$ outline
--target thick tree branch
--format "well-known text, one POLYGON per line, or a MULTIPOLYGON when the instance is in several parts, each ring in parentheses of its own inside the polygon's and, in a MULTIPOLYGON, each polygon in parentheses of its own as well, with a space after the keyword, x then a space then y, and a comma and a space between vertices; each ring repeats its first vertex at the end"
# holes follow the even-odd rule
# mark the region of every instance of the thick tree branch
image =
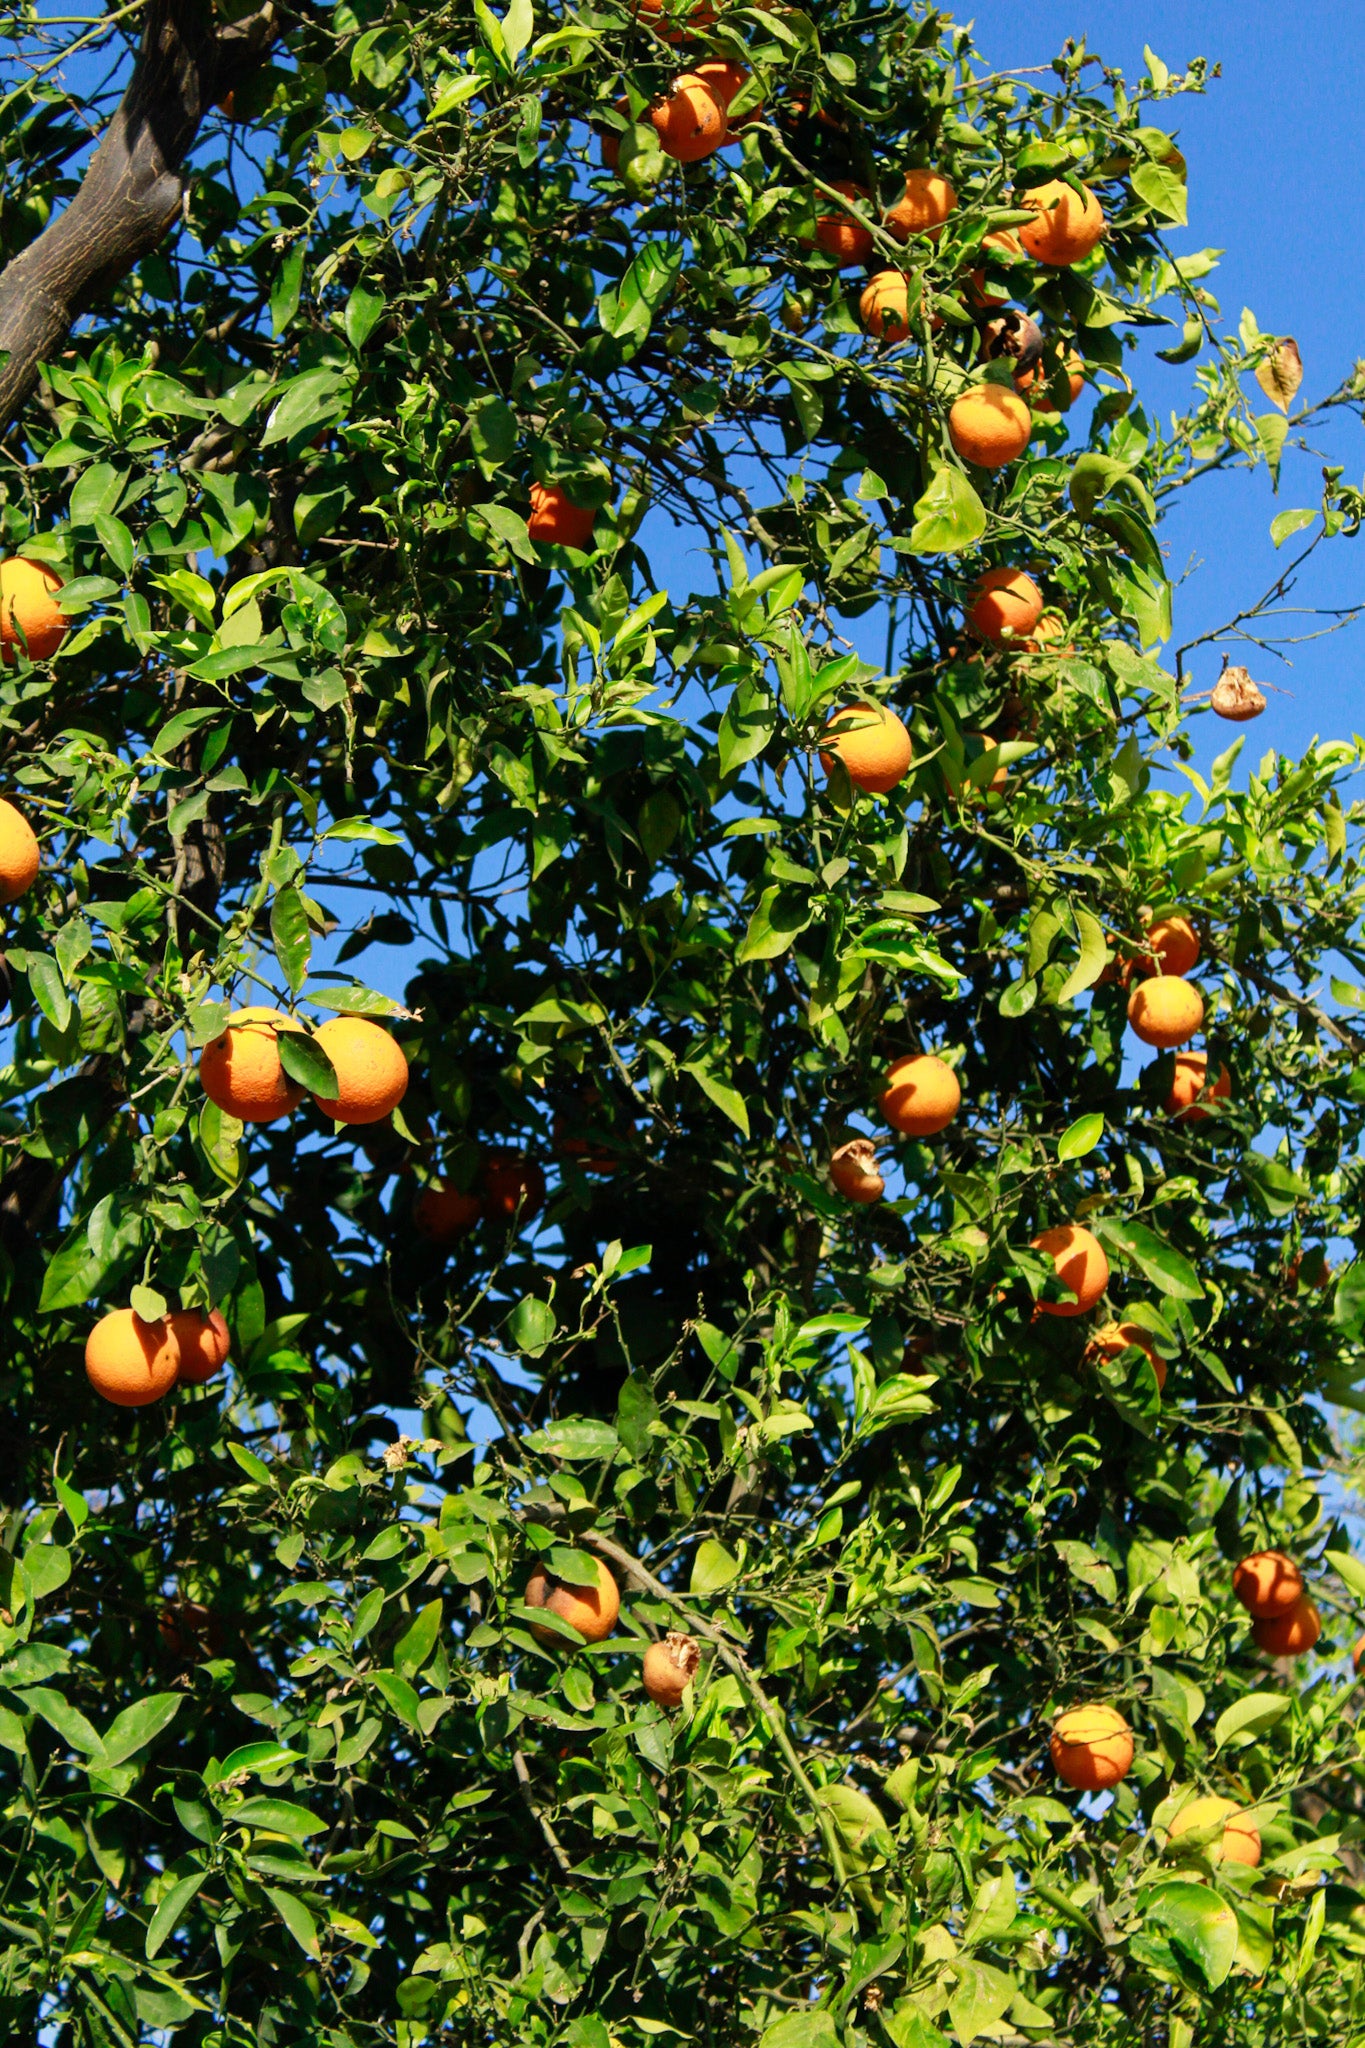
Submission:
POLYGON ((271 0, 243 21, 219 30, 209 0, 151 0, 142 43, 125 93, 92 158, 78 192, 63 213, 0 274, 0 350, 9 352, 0 369, 0 433, 7 431, 30 394, 42 363, 54 354, 81 313, 161 241, 180 209, 185 188, 181 170, 206 110, 252 71, 278 31, 281 9, 271 0))

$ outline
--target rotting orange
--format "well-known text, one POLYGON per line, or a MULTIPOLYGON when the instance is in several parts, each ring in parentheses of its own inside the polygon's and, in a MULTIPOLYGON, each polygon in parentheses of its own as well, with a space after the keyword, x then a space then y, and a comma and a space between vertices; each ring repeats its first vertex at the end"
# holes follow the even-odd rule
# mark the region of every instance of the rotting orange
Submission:
POLYGON ((0 904, 9 905, 25 895, 37 879, 41 863, 39 842, 22 813, 7 800, 0 799, 0 904))
POLYGON ((175 1385, 181 1356, 175 1334, 164 1319, 147 1324, 129 1307, 108 1312, 90 1331, 85 1348, 85 1368, 90 1384, 101 1397, 119 1407, 144 1407, 163 1397, 175 1385))
POLYGON ((483 1203, 477 1194, 464 1191, 449 1182, 437 1181, 422 1189, 413 1206, 413 1221, 419 1235, 437 1247, 449 1247, 465 1237, 477 1223, 482 1213, 483 1203))
POLYGON ((1134 1748, 1132 1733, 1121 1714, 1107 1705, 1084 1705, 1065 1711, 1055 1722, 1048 1747, 1058 1775, 1072 1788, 1095 1793, 1119 1783, 1132 1767, 1134 1748))
POLYGON ((200 1057, 199 1074, 205 1093, 222 1111, 244 1123, 271 1121, 292 1111, 302 1099, 306 1090, 286 1075, 280 1060, 277 1039, 280 1031, 302 1032, 304 1026, 297 1020, 269 1007, 249 1006, 230 1014, 226 1029, 206 1045, 200 1057))
POLYGON ((1015 392, 994 384, 980 384, 963 393, 950 408, 948 430, 953 447, 964 461, 983 469, 1001 468, 1016 460, 1028 445, 1031 431, 1030 407, 1015 392))
POLYGON ((1253 1620, 1252 1635, 1258 1647, 1269 1654, 1279 1657, 1299 1655, 1313 1648, 1321 1634, 1321 1617, 1313 1601, 1305 1594, 1285 1613, 1274 1617, 1253 1620))
POLYGON ((180 1310, 167 1317, 168 1326, 174 1336, 179 1350, 178 1383, 182 1385, 198 1385, 206 1383, 220 1371, 230 1354, 231 1338, 225 1319, 219 1310, 213 1309, 207 1316, 195 1310, 180 1310))
POLYGON ((1234 1801, 1218 1796, 1208 1795, 1193 1799, 1178 1812, 1168 1824, 1168 1841, 1174 1842, 1191 1833, 1204 1833, 1222 1825, 1222 1833, 1198 1850, 1211 1864, 1236 1863, 1254 1869, 1261 1861, 1262 1845, 1259 1833, 1234 1801))
MULTIPOLYGON (((816 242, 823 252, 836 260, 841 269, 866 263, 872 256, 874 245, 872 231, 849 212, 825 212, 816 219, 816 242)), ((869 204, 870 195, 865 188, 849 180, 834 180, 831 189, 864 208, 869 204)))
POLYGON ((957 201, 954 187, 947 176, 935 169, 912 169, 905 174, 904 197, 886 213, 886 228, 902 243, 912 235, 924 234, 937 241, 943 225, 955 208, 957 201))
POLYGON ((829 1165, 829 1176, 836 1190, 848 1200, 860 1205, 868 1205, 879 1201, 884 1194, 885 1182, 877 1169, 875 1143, 867 1137, 847 1141, 833 1152, 829 1165))
POLYGON ((1018 194, 1020 206, 1034 209, 1038 217, 1018 230, 1019 242, 1026 253, 1052 268, 1068 267, 1083 260, 1097 244, 1104 232, 1105 218, 1099 203, 1089 188, 1082 187, 1083 196, 1062 180, 1053 180, 1018 194))
POLYGON ((668 92, 651 106, 649 115, 664 154, 683 164, 698 163, 723 146, 728 137, 728 125, 724 105, 714 89, 695 72, 685 72, 677 78, 668 92))
POLYGON ((841 760, 854 786, 868 794, 886 794, 903 780, 911 764, 913 750, 909 732, 897 715, 883 704, 860 699, 833 712, 827 723, 820 758, 827 775, 834 773, 836 762, 841 760))
POLYGON ((1154 1338, 1140 1325, 1126 1321, 1111 1321, 1098 1328, 1089 1339, 1085 1353, 1086 1358, 1093 1361, 1111 1360, 1121 1356, 1125 1350, 1133 1346, 1140 1348, 1150 1360, 1160 1393, 1164 1392, 1167 1376, 1167 1365, 1156 1350, 1154 1338))
MULTIPOLYGON (((552 1577, 538 1564, 525 1587, 524 1601, 531 1608, 545 1609, 571 1625, 588 1642, 601 1641, 613 1631, 619 1612, 619 1591, 615 1579, 602 1561, 595 1558, 593 1562, 597 1576, 596 1585, 575 1584, 552 1577)), ((564 1649, 572 1647, 570 1640, 556 1631, 533 1624, 531 1628, 537 1639, 549 1646, 564 1649)))
POLYGON ((892 1064, 878 1105, 890 1126, 902 1135, 917 1138, 932 1136, 943 1130, 955 1118, 961 1103, 961 1086, 951 1065, 933 1054, 904 1055, 892 1064))
POLYGON ((700 1661, 699 1647, 693 1638, 683 1632, 669 1631, 661 1641, 652 1642, 645 1651, 642 1667, 643 1684, 649 1698, 659 1705, 671 1709, 681 1704, 688 1683, 695 1677, 700 1661))
POLYGON ((482 1205, 484 1214, 494 1223, 509 1223, 518 1218, 524 1224, 538 1213, 545 1199, 545 1181, 542 1169, 535 1163, 512 1153, 493 1153, 485 1162, 482 1205))
POLYGON ((407 1058, 392 1035, 370 1020, 355 1016, 338 1016, 324 1021, 315 1034, 316 1043, 327 1053, 337 1077, 338 1091, 336 1098, 313 1097, 322 1113, 336 1121, 350 1126, 376 1123, 391 1113, 401 1101, 407 1089, 409 1073, 407 1058))
POLYGON ((35 662, 48 660, 56 653, 70 626, 55 597, 62 587, 62 578, 48 565, 16 556, 0 561, 0 661, 9 666, 15 661, 20 645, 26 643, 29 659, 35 662))
POLYGON ((1016 567, 1002 566, 986 571, 969 590, 966 614, 967 624, 978 637, 994 645, 1022 642, 1037 626, 1043 614, 1044 598, 1037 585, 1025 571, 1016 567))
POLYGON ((1081 1225, 1068 1224, 1048 1228, 1031 1241, 1032 1248, 1043 1252, 1052 1258, 1059 1280, 1076 1297, 1073 1302, 1038 1300, 1035 1305, 1035 1313, 1072 1318, 1089 1312, 1106 1292, 1109 1279, 1109 1266, 1105 1252, 1093 1234, 1081 1225))
POLYGON ((586 551, 590 544, 596 517, 596 509, 575 504, 560 485, 533 483, 530 490, 531 513, 526 526, 531 540, 569 546, 586 551))
POLYGON ((1289 1612, 1304 1595, 1304 1582, 1298 1566, 1282 1551, 1271 1550, 1253 1554, 1241 1560, 1233 1570, 1233 1593, 1255 1620, 1275 1619, 1289 1612))
POLYGON ((1177 975, 1157 975, 1141 981, 1133 990, 1127 1005, 1128 1020, 1136 1036, 1145 1043, 1161 1049, 1173 1049, 1187 1043, 1200 1029, 1204 1020, 1204 1002, 1199 990, 1194 984, 1177 975))
POLYGON ((909 279, 904 272, 894 270, 882 270, 873 275, 863 290, 859 302, 859 317, 864 329, 875 337, 892 342, 903 342, 910 334, 909 279))
POLYGON ((1220 1065, 1216 1078, 1210 1083, 1208 1077, 1208 1054, 1202 1051, 1177 1053, 1171 1087, 1164 1102, 1165 1111, 1183 1122, 1205 1121, 1209 1113, 1207 1103, 1231 1097, 1231 1078, 1227 1065, 1220 1065))

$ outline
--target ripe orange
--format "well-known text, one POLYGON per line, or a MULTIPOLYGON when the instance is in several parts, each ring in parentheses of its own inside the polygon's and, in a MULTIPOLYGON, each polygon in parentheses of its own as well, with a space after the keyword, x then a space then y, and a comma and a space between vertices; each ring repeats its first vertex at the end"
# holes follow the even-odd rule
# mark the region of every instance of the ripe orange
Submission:
POLYGON ((883 1178, 877 1170, 875 1145, 870 1139, 863 1138, 850 1141, 836 1149, 830 1159, 829 1174, 834 1187, 847 1199, 859 1205, 869 1205, 881 1199, 885 1185, 883 1178))
POLYGON ((1036 583, 1021 569, 1005 566, 989 570, 976 580, 968 594, 967 624, 978 637, 994 645, 1021 641, 1037 627, 1043 613, 1044 599, 1036 583))
POLYGON ((694 1678, 700 1662, 699 1648, 694 1639, 682 1632, 669 1631, 663 1640, 651 1643, 645 1652, 642 1670, 644 1688, 652 1701, 667 1708, 674 1708, 681 1703, 687 1684, 694 1678))
POLYGON ((279 1057, 277 1035, 281 1030, 302 1031, 299 1021, 269 1007, 249 1006, 230 1014, 226 1029, 202 1050, 198 1072, 206 1094, 221 1110, 244 1123, 273 1120, 294 1110, 306 1091, 286 1076, 279 1057))
POLYGON ((880 1110, 892 1128, 903 1135, 920 1138, 940 1133, 955 1117, 961 1104, 961 1088, 955 1071, 943 1060, 933 1055, 904 1055, 891 1065, 884 1090, 879 1099, 880 1110))
POLYGON ((1045 613, 1039 622, 1032 636, 1023 643, 1022 651, 1033 652, 1051 652, 1057 655, 1068 656, 1075 654, 1075 643, 1069 641, 1058 647, 1057 642, 1062 641, 1069 630, 1068 621, 1054 613, 1045 613))
POLYGON ((1221 1837, 1204 1846, 1201 1853, 1213 1864, 1235 1863, 1254 1868, 1260 1863, 1262 1848, 1259 1834, 1234 1801, 1215 1796, 1203 1796, 1192 1800, 1178 1812, 1168 1825, 1168 1839, 1173 1842, 1187 1834, 1206 1831, 1224 1823, 1221 1837))
POLYGON ((574 504, 560 486, 533 483, 530 492, 531 512, 526 526, 531 539, 586 550, 590 544, 596 517, 596 509, 574 504))
POLYGON ((950 410, 948 425, 951 444, 964 461, 984 469, 1000 468, 1016 460, 1028 445, 1031 429, 1029 406, 1015 393, 992 383, 971 387, 956 400, 950 410))
MULTIPOLYGON (((613 1631, 619 1612, 619 1591, 614 1578, 600 1559, 594 1559, 597 1578, 597 1586, 576 1585, 553 1579, 538 1564, 525 1588, 524 1603, 534 1608, 545 1608, 575 1628, 587 1642, 601 1641, 613 1631)), ((532 1631, 540 1641, 552 1647, 570 1648, 569 1640, 556 1632, 532 1624, 532 1631)))
POLYGON ((509 1153, 494 1153, 486 1160, 484 1175, 483 1212, 492 1223, 508 1223, 519 1217, 522 1223, 529 1221, 542 1207, 545 1196, 544 1174, 538 1165, 509 1153))
POLYGON ((103 1398, 120 1407, 141 1407, 162 1398, 175 1384, 180 1361, 179 1347, 174 1332, 165 1320, 145 1324, 130 1307, 109 1312, 90 1330, 85 1349, 85 1368, 90 1384, 103 1398))
POLYGON ((1200 1051, 1177 1053, 1172 1083, 1164 1104, 1165 1111, 1184 1123, 1206 1120, 1209 1111, 1200 1103, 1229 1098, 1231 1094, 1231 1079, 1227 1065, 1220 1065, 1216 1079, 1210 1084, 1208 1078, 1208 1054, 1200 1051))
POLYGON ((834 773, 836 759, 842 761, 854 786, 866 793, 886 794, 903 780, 910 766, 913 751, 909 733, 899 717, 885 705, 861 699, 832 713, 826 727, 827 746, 821 748, 820 759, 827 775, 834 773))
MULTIPOLYGON (((1039 363, 1017 373, 1013 379, 1016 391, 1027 396, 1031 405, 1041 408, 1050 406, 1055 402, 1050 387, 1051 379, 1044 365, 1039 363)), ((1065 367, 1067 374, 1067 394, 1060 404, 1059 410, 1067 411, 1079 398, 1085 387, 1085 361, 1073 350, 1065 358, 1065 367)))
MULTIPOLYGON (((664 40, 675 44, 682 41, 690 34, 697 34, 714 25, 716 18, 715 10, 707 0, 695 0, 695 4, 684 11, 678 25, 662 30, 664 40)), ((664 0, 637 0, 639 14, 651 19, 664 13, 664 0)), ((677 20, 676 10, 670 8, 669 13, 677 20)))
POLYGON ((887 230, 903 243, 912 235, 924 234, 937 241, 942 226, 956 206, 956 193, 950 180, 942 173, 932 169, 913 169, 905 173, 905 196, 886 213, 887 230))
POLYGON ((1130 1346, 1140 1347, 1150 1360, 1160 1392, 1164 1392, 1167 1376, 1167 1364, 1156 1351, 1154 1339, 1145 1329, 1135 1323, 1111 1321, 1103 1325, 1093 1333, 1086 1347, 1086 1358, 1094 1360, 1107 1360, 1119 1357, 1130 1346))
POLYGON ((446 1181, 437 1181, 425 1187, 418 1196, 413 1208, 413 1220, 419 1235, 438 1247, 445 1248, 459 1241, 475 1226, 482 1212, 482 1202, 477 1194, 466 1192, 446 1181))
POLYGON ((337 1077, 338 1097, 331 1099, 315 1096, 318 1107, 327 1116, 350 1126, 379 1122, 396 1108, 406 1092, 409 1076, 408 1062, 401 1048, 389 1033, 365 1018, 339 1015, 322 1023, 314 1037, 330 1059, 337 1077))
POLYGON ((1365 1665, 1365 1634, 1357 1641, 1352 1654, 1353 1669, 1358 1676, 1365 1665))
MULTIPOLYGON (((984 786, 985 793, 1003 794, 1009 783, 1009 771, 1003 763, 999 763, 984 786)), ((975 765, 975 761, 998 745, 998 741, 985 734, 966 735, 977 742, 981 752, 968 761, 968 767, 975 765)), ((968 783, 966 793, 978 801, 982 792, 978 786, 968 783)))
POLYGON ((1053 267, 1068 267, 1084 259, 1100 240, 1105 224, 1103 212, 1093 193, 1084 187, 1084 199, 1066 182, 1054 180, 1018 194, 1020 205, 1037 210, 1037 219, 1018 230, 1021 247, 1038 261, 1053 267))
MULTIPOLYGON (((1010 296, 1008 289, 1004 289, 988 280, 984 267, 978 267, 969 272, 966 282, 965 292, 969 302, 980 308, 988 308, 1004 304, 1010 296)), ((1009 230, 996 230, 984 235, 980 251, 1019 258, 1023 252, 1016 234, 1009 230)))
POLYGON ((1321 1634, 1321 1619, 1315 1604, 1305 1594, 1286 1613, 1270 1618, 1253 1620, 1252 1635, 1258 1647, 1276 1657, 1301 1654, 1313 1648, 1321 1634))
POLYGON ((1070 1224, 1049 1228, 1031 1241, 1032 1248, 1045 1252, 1052 1258, 1059 1279, 1076 1297, 1074 1302, 1038 1300, 1034 1313, 1071 1318, 1085 1314, 1096 1305, 1107 1289, 1109 1278, 1109 1266, 1105 1252, 1094 1235, 1082 1226, 1070 1224))
POLYGON ((1064 1782, 1076 1789, 1091 1792, 1107 1789, 1120 1782, 1131 1768, 1134 1751, 1132 1734, 1122 1716, 1114 1709, 1100 1704, 1076 1707, 1062 1714, 1054 1725, 1049 1746, 1054 1767, 1064 1782))
POLYGON ((862 292, 859 303, 859 315, 864 329, 875 337, 893 342, 904 341, 910 333, 909 280, 905 273, 894 270, 883 270, 874 274, 862 292))
POLYGON ((731 135, 751 122, 762 118, 764 110, 761 104, 733 120, 730 116, 730 105, 752 74, 743 65, 729 60, 712 58, 696 65, 693 75, 703 83, 721 105, 726 119, 727 135, 731 135))
POLYGON ((1235 1595, 1255 1620, 1276 1619, 1288 1613, 1304 1595, 1304 1582, 1297 1566, 1283 1551, 1271 1550, 1250 1555, 1239 1562, 1233 1572, 1233 1588, 1235 1595))
POLYGON ((166 1321, 179 1349, 178 1384, 197 1385, 205 1383, 216 1375, 228 1358, 231 1345, 230 1333, 223 1315, 216 1308, 206 1317, 197 1311, 183 1310, 172 1314, 166 1321))
POLYGON ((58 650, 70 624, 55 600, 55 593, 62 588, 61 578, 49 566, 20 557, 12 557, 0 562, 0 664, 13 665, 23 635, 30 661, 47 661, 58 650))
POLYGON ((0 798, 0 904, 11 904, 26 894, 36 881, 40 868, 40 850, 38 841, 27 821, 14 805, 0 798))
POLYGON ((1173 913, 1151 923, 1146 929, 1142 951, 1144 956, 1159 963, 1157 972, 1166 975, 1187 976, 1201 957, 1200 938, 1191 921, 1181 913, 1173 913))
MULTIPOLYGON (((834 258, 841 268, 867 263, 873 252, 873 238, 871 230, 850 214, 841 211, 822 214, 816 219, 816 241, 823 252, 834 258)), ((865 208, 871 197, 866 189, 848 180, 834 180, 831 188, 865 208)))
POLYGON ((728 127, 724 105, 711 86, 693 71, 678 76, 667 95, 654 103, 649 112, 664 155, 684 164, 699 162, 723 146, 727 139, 728 127))
POLYGON ((1163 1049, 1172 1049, 1187 1043, 1201 1027, 1204 1019, 1203 999, 1197 987, 1179 976, 1159 975, 1140 981, 1130 996, 1127 1008, 1128 1021, 1136 1036, 1145 1043, 1163 1049))

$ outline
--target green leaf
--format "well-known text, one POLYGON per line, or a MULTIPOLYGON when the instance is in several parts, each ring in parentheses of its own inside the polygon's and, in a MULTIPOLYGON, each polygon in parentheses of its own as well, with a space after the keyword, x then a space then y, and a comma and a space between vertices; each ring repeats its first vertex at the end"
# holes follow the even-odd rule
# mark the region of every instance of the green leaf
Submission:
POLYGON ((327 1831, 327 1824, 308 1810, 292 1802, 267 1796, 257 1796, 245 1800, 225 1812, 224 1819, 238 1825, 280 1834, 299 1840, 327 1831))
POLYGON ((706 1595, 719 1592, 732 1583, 739 1575, 741 1567, 725 1546, 716 1539, 706 1538, 700 1543, 694 1559, 689 1589, 693 1595, 706 1595))
POLYGON ((104 1750, 102 1740, 91 1724, 79 1710, 69 1704, 61 1693, 47 1687, 35 1687, 15 1692, 15 1696, 27 1711, 35 1714, 56 1732, 74 1751, 103 1760, 104 1750))
POLYGON ((1359 1598, 1365 1599, 1365 1564, 1348 1552, 1328 1550, 1325 1554, 1326 1561, 1335 1569, 1349 1590, 1359 1598))
POLYGON ((321 1043, 311 1033, 280 1030, 275 1038, 281 1065, 288 1076, 313 1094, 329 1101, 337 1100, 338 1082, 333 1064, 321 1043))
POLYGON ((1197 1965, 1210 1989, 1216 1989, 1227 1977, 1236 1955, 1238 1932, 1236 1917, 1231 1907, 1211 1887, 1177 1880, 1147 1894, 1143 1906, 1145 1922, 1167 1931, 1173 1943, 1197 1965))
POLYGON ((168 1313, 168 1303, 163 1293, 142 1282, 130 1290, 129 1304, 141 1321, 150 1325, 161 1321, 168 1313))
POLYGON ((268 1467, 244 1446, 230 1439, 226 1447, 235 1461, 248 1477, 261 1484, 272 1485, 273 1481, 268 1467))
POLYGON ((412 1685, 396 1671, 379 1670, 369 1674, 370 1681, 380 1693, 393 1712, 410 1728, 420 1728, 420 1700, 412 1685))
POLYGON ((55 960, 46 954, 29 952, 27 956, 27 972, 31 989, 40 1009, 58 1032, 64 1033, 71 1021, 72 1005, 58 966, 55 960))
POLYGON ((1283 451, 1289 428, 1288 420, 1278 412, 1257 417, 1255 422, 1258 438, 1273 478, 1277 484, 1283 451))
POLYGON ((312 933, 302 895, 296 887, 291 886, 280 890, 275 894, 270 913, 270 926, 275 952, 292 994, 297 995, 307 975, 312 946, 312 933))
POLYGON ((528 1294, 517 1303, 507 1321, 508 1333, 515 1348, 526 1356, 540 1357, 553 1339, 557 1325, 553 1307, 547 1302, 528 1294))
POLYGON ((1098 1145, 1104 1134, 1105 1120, 1102 1114, 1096 1112, 1084 1115, 1072 1122, 1059 1140, 1057 1157, 1061 1161, 1068 1161, 1085 1156, 1098 1145))
POLYGON ((1252 1693, 1231 1705, 1217 1719, 1213 1732, 1215 1749, 1219 1749, 1237 1736, 1252 1738, 1275 1726, 1291 1709, 1292 1701, 1286 1693, 1252 1693))
POLYGON ((760 2048, 840 2048, 840 2038, 832 2016, 826 2009, 791 2014, 768 2026, 760 2038, 760 2048))
POLYGON ((301 292, 305 252, 304 244, 296 241, 280 262, 275 272, 270 294, 269 307, 273 331, 276 336, 282 335, 291 324, 298 310, 301 292))
POLYGON ((177 1881, 158 1904, 148 1926, 144 1947, 145 1956, 149 1960, 153 1959, 179 1924, 186 1910, 206 1880, 207 1872, 193 1873, 177 1881))
POLYGON ((231 1752, 221 1765, 219 1783, 238 1775, 257 1774, 280 1768, 290 1763, 302 1760, 300 1753, 276 1741, 263 1741, 245 1745, 231 1752))
POLYGON ((728 777, 740 766, 757 756, 767 746, 778 726, 777 706, 765 686, 755 679, 744 679, 734 690, 721 721, 717 742, 721 774, 728 777))
POLYGON ((610 1424, 596 1419, 575 1417, 551 1423, 527 1436, 525 1445, 541 1454, 573 1462, 614 1459, 619 1447, 617 1433, 610 1424))
POLYGON ((598 302, 598 317, 604 331, 618 339, 641 340, 648 333, 653 317, 671 293, 682 263, 682 249, 654 240, 646 245, 632 258, 618 288, 604 292, 598 302))
POLYGON ((183 1703, 184 1694, 162 1693, 149 1696, 120 1711, 104 1735, 105 1756, 111 1765, 123 1763, 149 1744, 171 1724, 183 1703))
POLYGON ((1149 208, 1166 220, 1182 226, 1188 223, 1186 184, 1177 171, 1167 165, 1148 161, 1134 167, 1130 181, 1133 189, 1149 208))
POLYGON ((1080 906, 1073 906, 1073 913, 1080 943, 1080 954, 1076 965, 1058 991, 1054 999, 1057 1005, 1067 1002, 1097 982, 1110 957, 1103 927, 1094 915, 1080 906))
POLYGON ((334 424, 343 417, 350 401, 352 386, 350 374, 327 368, 317 368, 287 381, 280 389, 280 396, 268 418, 261 445, 265 448, 282 441, 312 437, 324 426, 334 424))
POLYGON ((987 520, 985 509, 971 482, 961 470, 944 464, 934 472, 927 487, 913 507, 913 523, 909 537, 911 552, 924 555, 961 553, 974 546, 986 530, 987 520))
POLYGON ((1166 1294, 1181 1300, 1202 1299, 1204 1291, 1193 1264, 1145 1225, 1102 1218, 1096 1225, 1096 1232, 1130 1258, 1144 1275, 1166 1294))
POLYGON ((807 890, 784 883, 771 885, 763 893, 751 917, 743 939, 736 953, 736 964, 779 958, 787 952, 796 937, 809 926, 813 918, 812 898, 807 890))
POLYGON ((1014 1998, 1017 1988, 1012 1979, 993 1967, 970 1958, 956 1961, 957 1981, 948 2003, 948 2014, 956 2038, 963 2048, 997 2026, 1014 1998))
POLYGON ((690 1074, 707 1096, 740 1131, 746 1138, 750 1136, 750 1129, 747 1104, 740 1091, 714 1074, 708 1066, 695 1061, 683 1062, 681 1070, 690 1074))
POLYGON ((468 407, 468 419, 470 439, 475 455, 486 474, 507 461, 515 451, 518 437, 517 415, 498 394, 485 394, 468 407))
POLYGON ((1291 508, 1281 512, 1271 521, 1270 536, 1275 547, 1279 548, 1285 540, 1312 525, 1318 516, 1317 510, 1305 508, 1291 508))
POLYGON ((300 1947, 309 1956, 316 1958, 320 1955, 316 1925, 306 1906, 293 1894, 281 1888, 266 1886, 265 1889, 281 1920, 300 1947))
POLYGON ((385 300, 382 294, 357 283, 348 298, 343 315, 343 325, 347 340, 352 348, 361 351, 385 309, 385 300))
POLYGON ((442 1601, 438 1596, 423 1606, 409 1627, 393 1646, 393 1662, 395 1670, 410 1678, 419 1672, 435 1649, 439 1637, 442 1614, 442 1601))

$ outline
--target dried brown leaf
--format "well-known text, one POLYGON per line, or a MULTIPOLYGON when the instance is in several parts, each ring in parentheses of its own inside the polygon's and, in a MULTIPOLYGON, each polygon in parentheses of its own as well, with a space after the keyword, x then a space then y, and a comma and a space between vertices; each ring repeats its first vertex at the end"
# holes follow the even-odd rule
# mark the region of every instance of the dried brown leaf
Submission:
POLYGON ((1292 337, 1286 337, 1275 342, 1270 351, 1255 372, 1256 381, 1270 402, 1286 414, 1303 381, 1303 365, 1297 343, 1292 337))

